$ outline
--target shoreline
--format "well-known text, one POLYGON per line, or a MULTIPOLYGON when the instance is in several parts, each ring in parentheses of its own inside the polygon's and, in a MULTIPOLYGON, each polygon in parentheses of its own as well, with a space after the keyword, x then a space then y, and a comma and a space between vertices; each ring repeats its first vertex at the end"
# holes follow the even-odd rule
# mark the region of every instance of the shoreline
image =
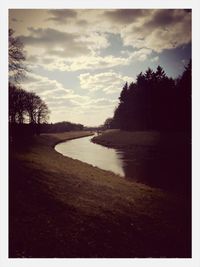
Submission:
POLYGON ((185 132, 169 132, 147 131, 131 131, 133 132, 118 130, 120 129, 115 129, 111 130, 107 130, 100 135, 92 137, 92 142, 111 148, 120 149, 131 149, 134 147, 141 146, 150 146, 148 147, 160 146, 163 148, 165 148, 170 145, 170 147, 175 146, 180 146, 186 144, 190 144, 190 140, 188 134, 185 132))
POLYGON ((177 194, 183 194, 190 198, 191 196, 191 151, 190 136, 185 132, 168 132, 146 131, 136 131, 131 132, 115 129, 111 130, 108 130, 99 135, 92 138, 92 142, 109 148, 113 148, 122 152, 125 159, 133 159, 133 167, 128 163, 126 167, 126 176, 131 178, 139 182, 144 183, 152 187, 158 188, 177 194), (141 175, 134 177, 134 170, 138 171, 141 175))
POLYGON ((89 135, 85 135, 77 137, 64 139, 60 140, 53 144, 53 148, 55 149, 55 146, 61 143, 68 141, 77 139, 86 137, 95 135, 93 134, 87 134, 89 135))

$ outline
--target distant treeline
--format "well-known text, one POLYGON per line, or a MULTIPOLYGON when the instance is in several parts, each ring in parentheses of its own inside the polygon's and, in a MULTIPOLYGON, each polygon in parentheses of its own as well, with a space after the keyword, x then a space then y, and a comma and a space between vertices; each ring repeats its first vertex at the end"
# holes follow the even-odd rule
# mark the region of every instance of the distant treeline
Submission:
POLYGON ((23 44, 19 37, 15 37, 13 29, 9 29, 9 135, 11 141, 19 140, 23 141, 36 134, 45 133, 54 133, 70 131, 79 131, 83 130, 84 126, 82 124, 78 124, 65 121, 52 124, 47 123, 49 118, 49 114, 50 112, 47 105, 36 93, 25 90, 21 88, 20 83, 26 76, 27 70, 25 62, 26 58, 23 44))
POLYGON ((9 123, 9 128, 10 134, 9 134, 12 140, 16 140, 20 139, 22 142, 24 138, 25 139, 26 139, 33 135, 38 135, 42 133, 57 133, 71 131, 81 131, 85 128, 82 124, 78 124, 64 121, 65 122, 51 123, 44 123, 40 124, 36 123, 9 123))
POLYGON ((81 131, 85 128, 84 127, 82 124, 78 124, 65 121, 61 122, 48 124, 47 123, 43 124, 40 125, 40 132, 43 133, 54 133, 70 131, 81 131))
POLYGON ((49 111, 48 107, 44 101, 37 95, 33 92, 29 92, 23 89, 19 86, 17 86, 11 83, 9 83, 9 122, 12 124, 22 124, 26 123, 35 124, 39 124, 47 122, 49 113, 49 111))
POLYGON ((140 130, 187 131, 191 131, 191 60, 183 73, 179 78, 175 79, 169 78, 160 66, 157 67, 156 72, 149 68, 145 73, 140 73, 137 77, 136 82, 124 85, 119 98, 120 102, 114 113, 113 118, 110 118, 105 121, 105 128, 119 128, 123 130, 131 130, 129 131, 140 130))
POLYGON ((19 85, 15 85, 9 82, 9 135, 12 140, 19 139, 23 140, 26 137, 36 134, 40 134, 40 125, 47 122, 49 113, 48 107, 44 101, 37 95, 33 92, 29 92, 23 89, 19 85))
POLYGON ((29 92, 23 89, 19 86, 10 83, 9 86, 9 133, 12 140, 19 139, 23 140, 23 139, 32 135, 43 133, 55 133, 69 131, 78 131, 83 130, 84 126, 82 124, 78 124, 65 121, 52 124, 47 123, 49 115, 49 111, 48 107, 42 99, 37 95, 33 92, 29 92))

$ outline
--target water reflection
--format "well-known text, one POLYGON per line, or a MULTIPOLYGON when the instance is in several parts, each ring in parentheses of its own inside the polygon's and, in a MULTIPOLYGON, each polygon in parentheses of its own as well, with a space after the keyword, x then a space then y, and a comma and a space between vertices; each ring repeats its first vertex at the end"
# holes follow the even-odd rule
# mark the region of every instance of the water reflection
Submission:
POLYGON ((136 146, 130 150, 122 150, 109 148, 90 142, 91 137, 85 137, 58 144, 55 148, 58 152, 64 155, 93 165, 105 170, 108 170, 123 177, 131 178, 135 181, 141 182, 150 186, 163 188, 172 191, 177 191, 190 190, 191 165, 190 162, 190 148, 187 146, 181 146, 174 148, 167 146, 164 148, 161 146, 136 146))
POLYGON ((123 163, 121 159, 120 154, 117 153, 115 149, 109 148, 104 147, 90 142, 91 136, 88 137, 80 138, 64 142, 59 144, 55 147, 56 151, 66 156, 85 162, 102 169, 114 172, 114 173, 124 177, 125 173, 123 167, 123 163))
POLYGON ((136 146, 129 151, 127 150, 122 150, 120 155, 123 162, 123 166, 125 177, 129 177, 135 181, 149 185, 153 187, 157 187, 162 188, 169 191, 180 192, 189 194, 191 190, 191 153, 190 148, 187 144, 179 146, 174 147, 168 146, 163 147, 158 145, 156 146, 136 146))

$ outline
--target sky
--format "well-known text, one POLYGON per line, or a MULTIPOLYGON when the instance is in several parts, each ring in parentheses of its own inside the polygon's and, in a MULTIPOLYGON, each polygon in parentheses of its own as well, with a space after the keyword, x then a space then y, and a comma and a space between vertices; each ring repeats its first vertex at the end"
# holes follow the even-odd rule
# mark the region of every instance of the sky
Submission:
POLYGON ((168 76, 175 78, 181 74, 191 57, 191 10, 177 9, 78 9, 9 9, 9 27, 15 31, 15 36, 19 36, 24 45, 26 53, 26 62, 29 72, 21 84, 24 89, 36 92, 47 104, 50 110, 50 122, 67 121, 84 124, 86 126, 97 126, 103 124, 108 117, 112 117, 115 108, 119 102, 118 98, 125 82, 134 82, 138 74, 146 71, 148 67, 155 70, 158 65, 162 66, 168 76))

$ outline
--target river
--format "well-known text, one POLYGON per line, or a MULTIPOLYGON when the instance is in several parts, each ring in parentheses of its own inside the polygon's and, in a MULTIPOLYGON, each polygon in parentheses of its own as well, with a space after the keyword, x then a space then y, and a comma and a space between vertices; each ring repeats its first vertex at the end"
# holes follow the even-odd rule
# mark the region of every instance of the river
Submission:
POLYGON ((125 173, 123 167, 124 163, 122 159, 122 154, 121 152, 116 150, 117 149, 108 148, 94 143, 90 141, 92 137, 88 136, 89 137, 84 137, 60 143, 56 145, 55 150, 60 153, 71 158, 79 160, 100 168, 106 170, 110 171, 123 177, 125 176, 125 173))
POLYGON ((189 174, 188 161, 185 156, 185 150, 174 150, 173 154, 171 149, 164 150, 153 146, 136 146, 130 151, 119 149, 108 148, 98 144, 91 142, 91 136, 87 137, 84 137, 60 143, 56 145, 55 150, 65 156, 82 161, 105 170, 111 171, 116 174, 126 178, 131 178, 131 179, 154 187, 158 187, 171 190, 179 190, 186 187, 185 182, 189 174))

